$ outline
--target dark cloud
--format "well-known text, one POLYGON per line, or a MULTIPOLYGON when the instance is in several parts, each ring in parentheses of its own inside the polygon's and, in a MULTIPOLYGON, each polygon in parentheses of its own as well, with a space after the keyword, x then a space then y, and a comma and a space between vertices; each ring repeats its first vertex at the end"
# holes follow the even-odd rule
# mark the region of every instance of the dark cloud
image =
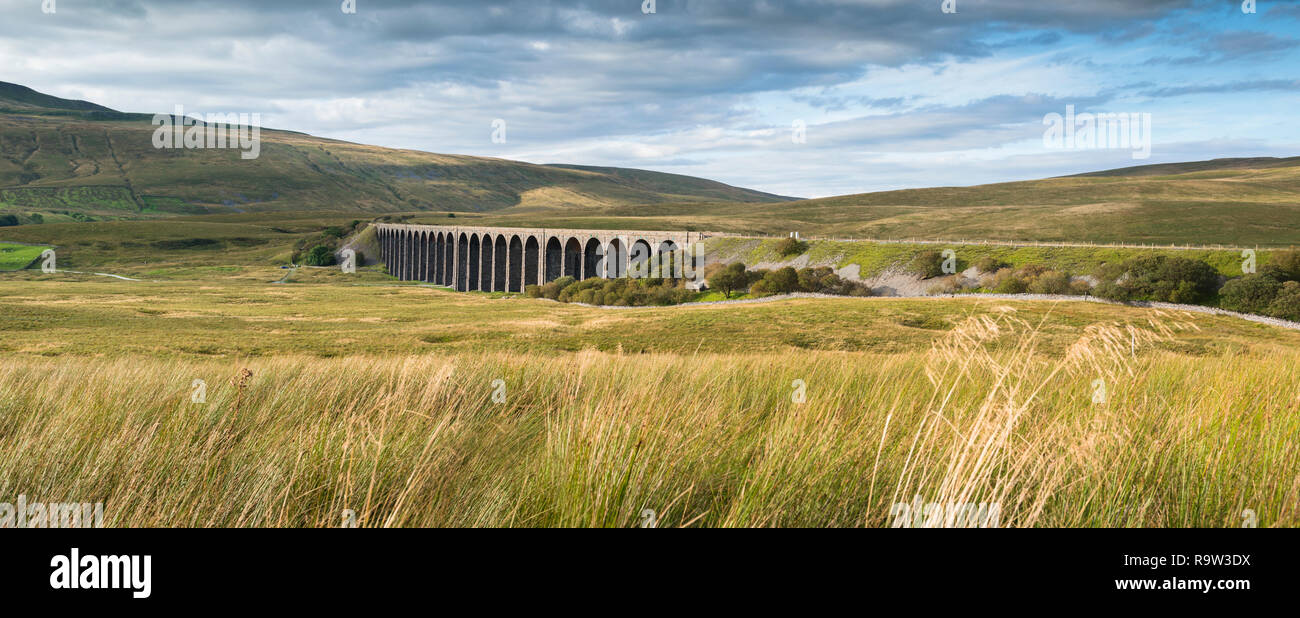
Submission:
MULTIPOLYGON (((886 151, 911 155, 1006 148, 1040 134, 1042 114, 1110 104, 1130 93, 1166 99, 1224 88, 1260 92, 1293 90, 1289 75, 1241 75, 1200 82, 1161 74, 1238 60, 1269 61, 1295 54, 1296 40, 1283 31, 1241 31, 1279 21, 1236 21, 1218 0, 957 0, 957 14, 943 14, 938 0, 656 0, 655 14, 642 14, 642 0, 551 0, 400 2, 396 0, 358 0, 355 16, 340 11, 341 0, 58 0, 58 14, 43 15, 36 0, 0 0, 0 79, 129 111, 156 112, 183 103, 190 111, 259 111, 270 126, 395 147, 522 158, 534 161, 665 168, 786 193, 809 195, 885 178, 921 178, 923 173, 857 174, 863 164, 902 169, 912 163, 880 160, 886 151), (761 152, 779 152, 804 179, 775 178, 761 152), (796 149, 788 137, 794 119, 806 120, 809 142, 796 149), (490 142, 490 121, 508 120, 508 144, 490 142), (1100 53, 1126 46, 1152 48, 1119 62, 1100 53), (970 73, 987 64, 1003 67, 978 79, 970 73)), ((1261 14, 1284 15, 1284 10, 1261 3, 1261 14)))

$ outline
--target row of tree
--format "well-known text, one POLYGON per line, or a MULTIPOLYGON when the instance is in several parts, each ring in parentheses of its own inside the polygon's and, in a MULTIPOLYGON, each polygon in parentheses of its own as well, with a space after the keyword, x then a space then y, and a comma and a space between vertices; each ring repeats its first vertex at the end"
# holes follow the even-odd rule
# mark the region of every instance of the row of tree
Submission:
POLYGON ((542 285, 530 285, 525 287, 525 295, 534 298, 547 298, 564 302, 579 302, 593 305, 632 306, 672 305, 695 300, 699 294, 685 287, 684 280, 664 278, 628 278, 606 279, 595 277, 579 281, 568 275, 542 285))
MULTIPOLYGON (((1226 279, 1210 264, 1202 260, 1156 254, 1138 256, 1120 262, 1103 264, 1092 275, 1095 286, 1086 278, 1036 264, 1014 267, 990 257, 982 258, 974 264, 981 273, 978 287, 963 289, 957 276, 949 276, 931 288, 931 292, 946 293, 983 290, 996 293, 1073 295, 1090 294, 1117 301, 1154 301, 1184 304, 1216 305, 1229 310, 1300 321, 1300 250, 1292 249, 1273 253, 1259 272, 1226 279)), ((919 253, 909 264, 909 270, 925 278, 931 278, 942 272, 942 257, 937 251, 919 253)))
POLYGON ((756 296, 762 296, 800 292, 853 296, 871 296, 871 288, 862 282, 845 279, 839 276, 829 267, 816 267, 797 269, 789 266, 773 270, 762 269, 748 270, 742 262, 726 264, 714 264, 706 268, 704 273, 710 287, 720 291, 729 299, 734 292, 747 292, 756 296))

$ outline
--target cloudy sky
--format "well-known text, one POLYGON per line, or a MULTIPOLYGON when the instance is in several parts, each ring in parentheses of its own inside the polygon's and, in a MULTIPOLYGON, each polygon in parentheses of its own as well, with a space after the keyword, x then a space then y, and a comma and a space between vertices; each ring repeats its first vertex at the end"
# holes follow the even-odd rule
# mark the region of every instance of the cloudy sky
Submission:
POLYGON ((1300 1, 1257 0, 1253 14, 1238 0, 950 0, 948 14, 942 0, 656 0, 610 0, 575 2, 519 0, 513 2, 356 0, 356 13, 345 13, 342 0, 0 0, 0 79, 64 97, 87 99, 123 111, 160 112, 183 104, 187 112, 258 112, 264 125, 364 143, 437 152, 494 156, 534 162, 624 166, 695 175, 785 195, 812 197, 909 187, 974 184, 1060 175, 1139 164, 1228 157, 1300 156, 1300 1), (1044 146, 1044 116, 1070 106, 1081 112, 1151 113, 1151 158, 1134 161, 1131 149, 1063 149, 1044 146), (493 119, 505 120, 505 143, 493 142, 493 119))

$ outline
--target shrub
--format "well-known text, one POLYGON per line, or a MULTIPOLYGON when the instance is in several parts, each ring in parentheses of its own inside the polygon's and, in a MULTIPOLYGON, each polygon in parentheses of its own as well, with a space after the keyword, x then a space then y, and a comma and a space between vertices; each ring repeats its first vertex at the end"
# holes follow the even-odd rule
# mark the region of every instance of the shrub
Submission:
POLYGON ((1066 273, 1055 271, 1047 271, 1034 278, 1027 288, 1029 292, 1035 294, 1064 295, 1072 293, 1071 282, 1071 277, 1066 273))
POLYGON ((859 297, 867 297, 872 296, 873 292, 872 288, 866 283, 858 281, 851 281, 845 280, 844 294, 848 296, 859 297))
POLYGON ((928 250, 921 252, 914 256, 907 268, 908 272, 919 275, 924 279, 934 278, 944 274, 942 270, 943 257, 940 251, 928 250))
POLYGON ((762 280, 764 290, 769 293, 780 294, 792 293, 799 289, 799 279, 797 271, 792 267, 787 267, 789 266, 767 273, 762 280))
POLYGON ((994 289, 995 292, 1005 294, 1021 294, 1028 291, 1028 283, 1023 279, 1019 277, 1008 268, 1004 268, 998 272, 994 289))
POLYGON ((1275 317, 1292 321, 1300 322, 1300 282, 1292 281, 1286 281, 1282 286, 1267 310, 1268 315, 1275 317))
POLYGON ((1294 281, 1300 281, 1300 250, 1293 249, 1273 253, 1268 262, 1260 271, 1270 276, 1281 282, 1294 281))
POLYGON ((1010 267, 1010 264, 1006 263, 991 256, 984 256, 975 262, 975 267, 982 273, 995 273, 1001 269, 1010 267))
POLYGON ((1271 305, 1282 288, 1282 284, 1272 277, 1264 274, 1247 274, 1247 275, 1229 280, 1220 291, 1220 306, 1226 309, 1246 313, 1263 314, 1269 311, 1271 305))
POLYGON ((19 225, 19 221, 17 217, 12 214, 8 214, 4 215, 0 215, 0 227, 13 226, 19 225))
POLYGON ((781 257, 796 255, 800 255, 806 252, 808 248, 808 243, 797 239, 793 237, 787 237, 778 242, 776 249, 778 253, 781 257))
POLYGON ((950 275, 936 279, 936 282, 927 289, 927 293, 933 295, 955 294, 961 291, 961 285, 956 275, 950 275))
POLYGON ((597 277, 588 278, 581 281, 573 281, 573 277, 564 277, 556 280, 557 284, 563 279, 568 279, 567 284, 562 284, 559 294, 558 299, 564 302, 581 302, 589 304, 593 304, 595 292, 603 286, 605 280, 597 277))
POLYGON ((798 289, 805 292, 849 296, 871 296, 871 288, 864 283, 844 279, 835 273, 831 268, 822 266, 800 269, 797 274, 798 284, 798 289))
POLYGON ((1099 282, 1097 286, 1093 289, 1093 294, 1099 297, 1119 301, 1126 301, 1130 300, 1130 293, 1128 289, 1119 285, 1114 280, 1106 279, 1099 282))
POLYGON ((336 264, 332 249, 327 246, 321 245, 317 245, 309 251, 304 259, 305 264, 311 266, 330 266, 336 264))
POLYGON ((572 276, 563 276, 542 286, 542 293, 543 297, 555 300, 562 300, 560 296, 562 292, 576 281, 572 276))
POLYGON ((1209 299, 1218 287, 1219 277, 1214 268, 1204 261, 1160 255, 1148 255, 1129 259, 1118 267, 1106 267, 1099 269, 1098 274, 1103 280, 1096 290, 1096 295, 1116 300, 1148 300, 1179 303, 1197 303, 1209 299))
POLYGON ((798 289, 805 292, 814 293, 831 293, 826 290, 836 287, 841 278, 834 274, 833 270, 827 267, 814 267, 797 270, 798 289))
POLYGON ((1168 302, 1183 304, 1196 304, 1206 296, 1198 290, 1196 285, 1191 281, 1182 280, 1175 283, 1166 285, 1162 284, 1161 289, 1169 288, 1167 292, 1163 293, 1164 298, 1168 298, 1168 302))

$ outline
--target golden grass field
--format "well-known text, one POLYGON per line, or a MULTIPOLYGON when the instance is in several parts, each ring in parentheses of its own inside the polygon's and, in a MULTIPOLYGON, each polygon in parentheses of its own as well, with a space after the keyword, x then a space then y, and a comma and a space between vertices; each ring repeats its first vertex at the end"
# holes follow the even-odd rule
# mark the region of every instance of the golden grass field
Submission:
POLYGON ((651 508, 659 526, 889 526, 897 503, 998 503, 1001 526, 1240 526, 1248 509, 1263 527, 1300 525, 1300 333, 1229 318, 1093 304, 965 299, 802 299, 759 304, 607 310, 379 282, 349 283, 326 271, 305 271, 297 283, 274 285, 253 279, 133 282, 74 275, 13 274, 0 282, 0 494, 46 501, 104 501, 107 526, 340 526, 349 510, 361 526, 636 526, 651 508), (194 403, 197 379, 205 383, 204 403, 194 403))

